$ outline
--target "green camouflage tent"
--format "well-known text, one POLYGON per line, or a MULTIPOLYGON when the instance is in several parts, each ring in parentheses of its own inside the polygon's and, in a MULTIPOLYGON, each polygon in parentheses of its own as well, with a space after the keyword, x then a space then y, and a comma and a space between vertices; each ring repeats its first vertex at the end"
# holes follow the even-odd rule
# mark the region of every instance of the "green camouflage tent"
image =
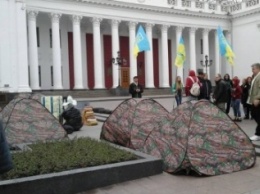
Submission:
POLYGON ((25 143, 32 143, 40 141, 57 140, 65 138, 65 132, 63 128, 58 121, 40 102, 41 96, 37 95, 20 95, 4 107, 0 114, 0 118, 2 118, 4 131, 5 130, 7 141, 10 145, 25 143))
POLYGON ((198 174, 209 175, 216 175, 234 172, 250 168, 255 164, 256 157, 254 147, 248 137, 237 124, 232 121, 228 116, 217 107, 208 101, 200 101, 196 103, 188 102, 182 104, 170 113, 154 100, 147 99, 143 100, 130 99, 125 101, 116 108, 103 125, 101 134, 101 138, 111 142, 131 148, 163 159, 165 171, 175 173, 181 170, 195 170, 198 174))

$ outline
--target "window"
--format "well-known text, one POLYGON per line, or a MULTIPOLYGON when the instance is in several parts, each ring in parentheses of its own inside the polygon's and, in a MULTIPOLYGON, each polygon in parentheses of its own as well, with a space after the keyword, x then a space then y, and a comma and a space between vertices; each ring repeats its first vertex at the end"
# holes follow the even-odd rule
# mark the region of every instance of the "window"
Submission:
POLYGON ((203 40, 202 38, 200 42, 201 50, 201 54, 203 54, 203 40))
POLYGON ((49 29, 49 33, 50 41, 50 48, 52 48, 52 29, 49 29))
POLYGON ((53 75, 53 66, 51 66, 51 86, 54 86, 53 75))
POLYGON ((39 85, 41 88, 41 66, 38 66, 38 70, 39 80, 39 85))
POLYGON ((36 28, 37 38, 37 46, 40 47, 40 36, 39 27, 36 28))

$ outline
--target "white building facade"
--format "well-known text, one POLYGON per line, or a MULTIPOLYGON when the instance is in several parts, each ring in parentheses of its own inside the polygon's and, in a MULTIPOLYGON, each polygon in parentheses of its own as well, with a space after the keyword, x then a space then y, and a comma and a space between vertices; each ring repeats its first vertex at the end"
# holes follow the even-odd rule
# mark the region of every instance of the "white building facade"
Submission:
POLYGON ((30 92, 34 90, 56 90, 105 89, 116 88, 119 84, 119 68, 117 64, 112 62, 112 58, 116 58, 118 50, 124 61, 123 66, 129 69, 129 80, 136 75, 140 76, 140 81, 147 88, 169 88, 176 76, 187 77, 189 70, 203 69, 199 62, 207 55, 214 64, 207 69, 210 79, 214 80, 215 73, 228 74, 242 78, 252 75, 250 66, 254 63, 260 62, 260 9, 259 0, 250 0, 232 5, 224 5, 191 0, 79 0, 0 0, 0 92, 30 92), (221 26, 236 55, 235 64, 232 68, 219 53, 217 32, 217 26, 221 26), (135 36, 138 25, 142 25, 145 29, 151 45, 151 51, 139 54, 137 58, 133 54, 135 36), (177 69, 174 63, 178 41, 182 34, 186 50, 186 61, 182 69, 177 69))

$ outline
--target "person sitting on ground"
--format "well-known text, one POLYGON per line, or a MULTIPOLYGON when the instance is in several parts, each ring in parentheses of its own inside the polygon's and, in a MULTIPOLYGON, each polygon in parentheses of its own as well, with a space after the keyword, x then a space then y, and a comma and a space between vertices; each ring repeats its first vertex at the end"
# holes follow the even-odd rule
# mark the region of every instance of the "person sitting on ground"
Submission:
POLYGON ((64 110, 62 114, 61 115, 62 118, 65 119, 65 123, 63 124, 63 128, 66 130, 67 134, 70 134, 74 132, 75 131, 79 131, 82 126, 83 126, 82 121, 82 119, 80 111, 77 108, 73 107, 77 105, 77 104, 76 100, 72 100, 74 99, 70 96, 68 96, 67 101, 68 102, 63 103, 64 110))
POLYGON ((143 89, 142 84, 141 86, 138 82, 138 76, 135 76, 133 79, 133 83, 130 84, 129 88, 129 92, 132 96, 132 98, 142 98, 143 89))

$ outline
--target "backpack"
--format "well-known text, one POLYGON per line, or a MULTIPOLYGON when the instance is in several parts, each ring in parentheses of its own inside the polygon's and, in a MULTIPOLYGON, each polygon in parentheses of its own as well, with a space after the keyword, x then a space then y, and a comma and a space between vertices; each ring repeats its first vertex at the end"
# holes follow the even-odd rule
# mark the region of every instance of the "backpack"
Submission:
POLYGON ((190 90, 190 94, 193 96, 197 96, 196 97, 200 95, 200 86, 198 82, 198 78, 197 80, 196 83, 190 75, 189 77, 192 81, 193 82, 192 86, 190 90))

